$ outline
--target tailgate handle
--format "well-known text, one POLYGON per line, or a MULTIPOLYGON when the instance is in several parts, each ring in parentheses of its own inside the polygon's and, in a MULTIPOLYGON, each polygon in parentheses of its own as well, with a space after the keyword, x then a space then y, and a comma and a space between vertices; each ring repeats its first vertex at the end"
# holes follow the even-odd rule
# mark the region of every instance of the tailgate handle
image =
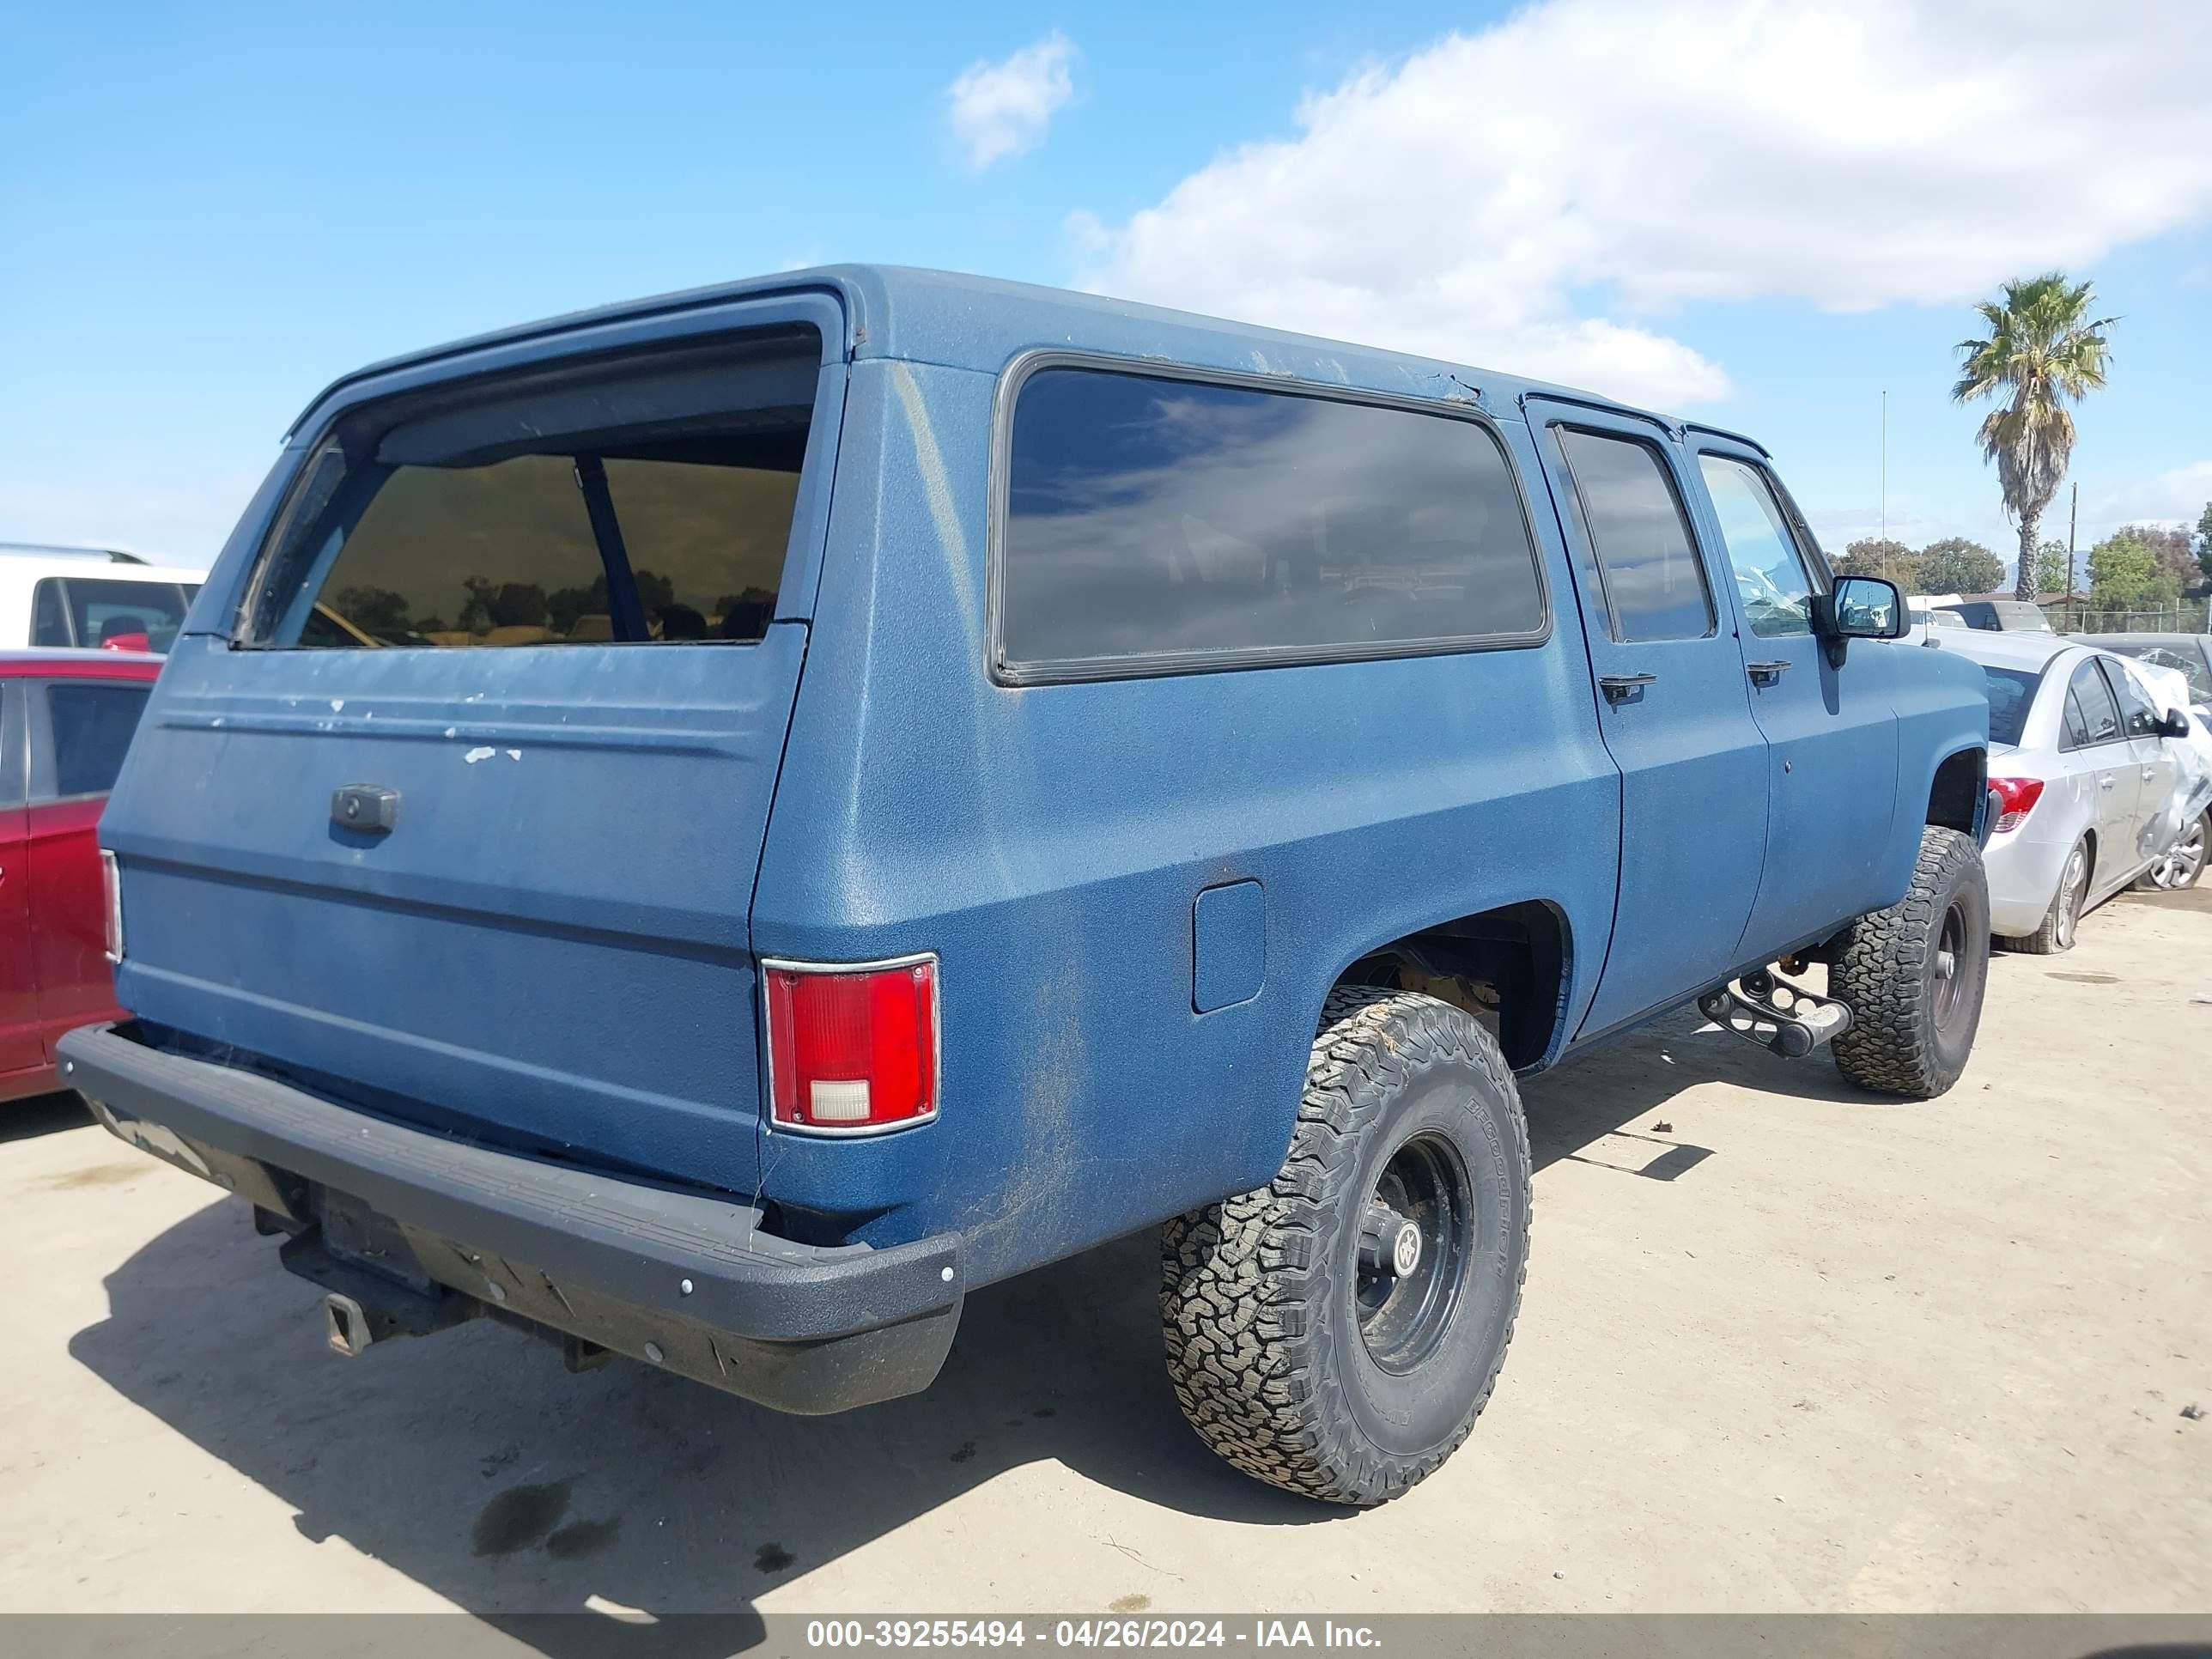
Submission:
POLYGON ((372 785, 343 786, 332 793, 331 814, 333 823, 341 828, 372 835, 389 834, 395 826, 399 794, 396 789, 372 785))

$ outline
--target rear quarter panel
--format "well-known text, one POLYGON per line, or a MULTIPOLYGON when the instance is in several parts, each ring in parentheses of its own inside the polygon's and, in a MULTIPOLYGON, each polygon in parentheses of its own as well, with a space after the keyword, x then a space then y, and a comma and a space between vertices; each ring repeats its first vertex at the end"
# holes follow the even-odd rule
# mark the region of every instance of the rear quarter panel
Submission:
MULTIPOLYGON (((951 1228, 967 1233, 973 1282, 999 1278, 1270 1179, 1285 1152, 1320 1006, 1329 984, 1364 951, 1422 927, 1511 901, 1544 898, 1560 907, 1572 931, 1565 1001, 1577 1018, 1605 951, 1618 854, 1618 775, 1596 740, 1593 690, 1554 522, 1538 484, 1531 501, 1553 599, 1553 636, 1538 648, 1023 688, 996 685, 986 672, 987 521, 994 375, 877 360, 854 368, 823 586, 753 911, 754 948, 765 955, 850 962, 932 950, 941 954, 943 1113, 932 1125, 871 1142, 763 1136, 763 1189, 781 1204, 872 1216, 859 1235, 881 1243, 951 1228), (1200 889, 1245 879, 1264 890, 1264 965, 1257 996, 1203 1015, 1193 1012, 1193 902, 1200 889)), ((1506 424, 1518 467, 1531 477, 1526 428, 1506 424)))

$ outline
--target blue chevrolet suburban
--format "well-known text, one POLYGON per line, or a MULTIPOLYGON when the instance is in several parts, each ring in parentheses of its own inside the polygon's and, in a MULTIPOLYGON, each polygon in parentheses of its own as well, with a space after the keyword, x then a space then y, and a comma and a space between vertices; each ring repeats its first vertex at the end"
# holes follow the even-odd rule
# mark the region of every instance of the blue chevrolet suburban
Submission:
POLYGON ((845 266, 782 275, 556 319, 382 363, 337 381, 311 404, 188 614, 102 823, 121 1023, 64 1038, 64 1068, 112 1131, 246 1199, 289 1268, 318 1283, 341 1352, 487 1316, 546 1337, 577 1368, 620 1354, 791 1412, 833 1412, 924 1389, 941 1365, 969 1291, 1143 1227, 1162 1230, 1162 1321, 1173 1385, 1199 1436, 1251 1475, 1333 1503, 1372 1504, 1409 1489, 1464 1439, 1502 1364, 1527 1261, 1531 1160, 1515 1079, 1686 1003, 1784 1056, 1826 1048, 1849 1079, 1904 1097, 1940 1095, 1967 1060, 1986 977, 1985 699, 1972 664, 1896 644, 1908 618, 1888 583, 1832 575, 1765 450, 1750 439, 1509 376, 1094 298, 927 271, 845 266))

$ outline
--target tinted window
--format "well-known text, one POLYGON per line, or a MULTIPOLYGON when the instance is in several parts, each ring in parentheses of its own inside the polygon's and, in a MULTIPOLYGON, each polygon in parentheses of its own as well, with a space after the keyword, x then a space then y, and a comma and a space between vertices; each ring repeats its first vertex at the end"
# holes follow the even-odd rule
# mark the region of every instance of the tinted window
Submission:
POLYGON ((1992 743, 2019 745, 2027 717, 2042 676, 2038 672, 1984 665, 1985 689, 1990 708, 1990 733, 1992 743))
POLYGON ((1699 467, 1720 526, 1747 621, 1756 635, 1774 636, 1809 633, 1812 581, 1772 487, 1760 470, 1726 456, 1702 453, 1699 467))
POLYGON ((1358 653, 1540 632, 1545 606, 1517 492, 1498 441, 1475 421, 1265 391, 1091 369, 1042 368, 1023 382, 1013 414, 1000 585, 1001 654, 1007 663, 1115 672, 1118 666, 1261 653, 1358 653))
POLYGON ((2107 662, 2102 665, 2118 697, 2124 731, 2131 737, 2156 738, 2160 717, 2148 696, 2129 672, 2116 662, 2107 662))
POLYGON ((1565 428, 1557 432, 1573 481, 1572 500, 1599 560, 1615 640, 1652 641, 1702 637, 1713 632, 1715 620, 1711 596, 1686 520, 1660 454, 1648 443, 1565 428))
POLYGON ((73 644, 59 580, 48 578, 35 584, 30 644, 34 647, 66 647, 73 644))
POLYGON ((452 405, 397 405, 390 416, 373 407, 349 418, 308 462, 256 571, 240 629, 246 644, 333 649, 757 641, 772 619, 794 518, 819 362, 780 335, 715 350, 710 362, 670 360, 609 368, 605 377, 552 386, 489 383, 452 405))
POLYGON ((2069 679, 2064 735, 2060 746, 2065 750, 2116 741, 2122 736, 2118 708, 2094 659, 2080 663, 2069 679))
POLYGON ((604 494, 636 586, 643 641, 759 640, 772 613, 796 499, 798 471, 752 464, 739 444, 724 459, 604 458, 596 474, 568 455, 531 454, 475 466, 398 465, 383 477, 337 551, 295 643, 321 647, 507 646, 613 642, 624 637, 581 477, 604 494))
POLYGON ((140 684, 83 683, 48 683, 46 695, 51 724, 55 795, 60 797, 107 793, 114 784, 150 688, 140 684))
POLYGON ((80 645, 167 653, 175 640, 198 585, 72 579, 66 588, 80 645))

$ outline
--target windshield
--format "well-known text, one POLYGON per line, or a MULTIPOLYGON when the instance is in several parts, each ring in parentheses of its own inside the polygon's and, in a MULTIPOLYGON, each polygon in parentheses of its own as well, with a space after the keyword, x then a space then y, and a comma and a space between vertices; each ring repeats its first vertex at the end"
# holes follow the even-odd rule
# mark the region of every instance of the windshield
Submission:
POLYGON ((1990 708, 1990 733, 1992 743, 2017 746, 2021 741, 2027 714, 2042 677, 2040 672, 1984 665, 1985 689, 1990 708))

